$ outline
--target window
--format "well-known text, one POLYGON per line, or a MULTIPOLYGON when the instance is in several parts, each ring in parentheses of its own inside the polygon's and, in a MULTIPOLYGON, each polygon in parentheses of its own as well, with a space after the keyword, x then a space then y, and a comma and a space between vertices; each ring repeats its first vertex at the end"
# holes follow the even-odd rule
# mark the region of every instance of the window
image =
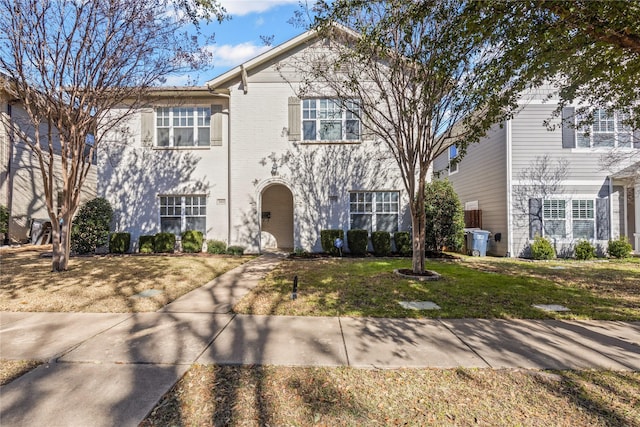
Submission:
POLYGON ((598 109, 593 112, 593 124, 587 125, 579 126, 577 132, 577 147, 582 148, 611 147, 632 148, 632 137, 633 133, 630 125, 624 122, 628 119, 627 115, 617 112, 613 114, 607 112, 601 109, 598 109))
POLYGON ((572 223, 573 239, 593 239, 595 236, 595 223, 594 200, 572 200, 572 223))
POLYGON ((339 100, 333 99, 304 99, 302 102, 302 121, 303 139, 307 141, 340 141, 344 140, 355 141, 360 140, 361 129, 360 116, 360 107, 357 101, 349 100, 344 103, 344 108, 339 100))
POLYGON ((553 199, 542 200, 542 234, 547 237, 561 239, 568 239, 577 240, 582 239, 591 240, 596 238, 596 227, 605 226, 596 224, 596 204, 595 199, 575 199, 571 200, 553 199))
POLYGON ((565 200, 553 200, 544 200, 543 205, 543 225, 544 235, 549 237, 562 238, 566 238, 566 217, 565 200))
POLYGON ((399 193, 395 191, 388 191, 384 192, 350 192, 350 229, 365 229, 369 231, 383 231, 394 232, 398 231, 399 209, 399 193))
POLYGON ((206 234, 206 196, 198 195, 191 195, 187 196, 160 196, 160 217, 161 231, 172 233, 178 235, 187 230, 196 230, 206 234))
POLYGON ((207 107, 163 107, 156 109, 156 135, 157 145, 161 147, 179 147, 210 146, 210 138, 211 109, 207 107))
POLYGON ((454 160, 458 157, 457 146, 453 145, 449 147, 449 174, 452 174, 458 171, 458 161, 454 160))

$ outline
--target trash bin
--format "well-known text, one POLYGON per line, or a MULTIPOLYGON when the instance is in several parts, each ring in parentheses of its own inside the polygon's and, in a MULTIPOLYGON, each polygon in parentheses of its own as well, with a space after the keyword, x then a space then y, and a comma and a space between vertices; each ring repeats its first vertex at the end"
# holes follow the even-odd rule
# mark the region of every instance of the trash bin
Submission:
POLYGON ((485 230, 474 230, 470 233, 471 237, 471 243, 468 247, 471 256, 486 256, 486 251, 488 243, 490 232, 485 230))

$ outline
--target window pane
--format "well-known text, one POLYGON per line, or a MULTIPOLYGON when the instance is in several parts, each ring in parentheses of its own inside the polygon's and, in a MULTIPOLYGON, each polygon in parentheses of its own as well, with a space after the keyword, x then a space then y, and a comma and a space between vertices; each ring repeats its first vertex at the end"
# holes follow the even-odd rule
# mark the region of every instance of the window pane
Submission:
POLYGON ((573 220, 573 239, 593 239, 595 234, 595 228, 594 224, 595 224, 593 220, 573 220))
POLYGON ((303 139, 309 141, 316 140, 316 122, 314 121, 303 121, 303 139))
POLYGON ((337 141, 342 139, 342 123, 339 121, 329 121, 325 120, 321 121, 320 136, 320 140, 324 140, 337 141))
POLYGON ((174 146, 194 146, 194 133, 192 128, 175 128, 174 131, 174 146))
POLYGON ((593 147, 614 147, 614 133, 594 133, 593 138, 593 147))
POLYGON ((564 220, 544 220, 544 229, 545 235, 549 237, 562 238, 566 238, 566 229, 564 220))
POLYGON ((359 120, 347 120, 346 123, 346 139, 349 140, 359 140, 360 138, 360 124, 359 120))
POLYGON ((171 233, 178 235, 181 233, 181 221, 180 217, 161 217, 161 231, 171 233))
POLYGON ((169 134, 169 129, 167 128, 158 128, 157 131, 157 145, 160 146, 168 146, 170 145, 169 134))
POLYGON ((398 231, 398 214, 379 214, 379 212, 376 216, 376 231, 383 231, 394 232, 398 231))
POLYGON ((372 221, 372 215, 368 214, 351 214, 350 217, 351 218, 350 225, 350 229, 363 229, 371 231, 372 221))
POLYGON ((209 127, 205 127, 203 128, 198 128, 198 138, 197 145, 200 146, 209 146, 210 144, 210 129, 209 127))
POLYGON ((187 217, 185 218, 186 222, 186 229, 189 230, 193 230, 203 232, 201 233, 206 234, 206 218, 204 217, 187 217))

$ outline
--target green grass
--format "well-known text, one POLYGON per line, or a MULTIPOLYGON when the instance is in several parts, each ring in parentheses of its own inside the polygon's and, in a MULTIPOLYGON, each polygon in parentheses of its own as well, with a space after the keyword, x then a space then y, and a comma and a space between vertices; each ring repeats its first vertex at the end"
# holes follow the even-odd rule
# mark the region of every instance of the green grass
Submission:
POLYGON ((428 262, 426 267, 441 274, 443 279, 433 282, 421 282, 393 275, 393 269, 410 268, 410 260, 397 258, 287 260, 234 308, 238 313, 255 314, 338 316, 465 318, 584 319, 617 320, 640 320, 640 263, 635 261, 621 262, 526 262, 506 259, 484 258, 465 258, 465 262, 428 262), (403 309, 398 301, 433 301, 442 308, 437 311, 419 311, 403 309), (570 308, 571 312, 549 313, 532 307, 533 304, 560 304, 570 308), (290 300, 293 277, 297 275, 299 280, 298 300, 290 300))

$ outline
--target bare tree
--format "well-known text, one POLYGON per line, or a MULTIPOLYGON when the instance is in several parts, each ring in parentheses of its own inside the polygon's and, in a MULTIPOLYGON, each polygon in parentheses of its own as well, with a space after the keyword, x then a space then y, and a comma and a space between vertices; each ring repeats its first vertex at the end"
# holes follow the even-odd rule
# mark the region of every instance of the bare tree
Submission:
POLYGON ((24 106, 29 124, 7 123, 20 141, 31 149, 39 164, 47 209, 53 228, 53 271, 67 270, 70 244, 70 230, 73 217, 79 205, 81 191, 91 167, 94 154, 102 142, 103 135, 118 125, 136 108, 142 105, 149 87, 162 81, 168 75, 194 67, 210 59, 208 54, 199 47, 199 40, 182 31, 183 26, 214 15, 221 21, 224 15, 216 0, 0 0, 0 71, 6 75, 4 89, 24 106), (61 180, 62 198, 59 211, 54 207, 56 180, 61 180))
POLYGON ((343 108, 350 108, 360 117, 365 138, 383 141, 399 168, 405 189, 409 196, 412 225, 413 258, 412 267, 415 274, 424 272, 425 250, 425 185, 432 161, 450 145, 456 145, 461 158, 469 144, 479 141, 492 125, 510 116, 516 107, 518 94, 522 87, 517 86, 505 68, 497 65, 499 45, 489 46, 476 29, 472 28, 464 13, 464 2, 452 0, 438 2, 337 0, 322 6, 318 29, 325 40, 295 64, 305 78, 300 88, 300 96, 333 96, 343 101, 343 108), (354 100, 359 108, 352 108, 354 100))

